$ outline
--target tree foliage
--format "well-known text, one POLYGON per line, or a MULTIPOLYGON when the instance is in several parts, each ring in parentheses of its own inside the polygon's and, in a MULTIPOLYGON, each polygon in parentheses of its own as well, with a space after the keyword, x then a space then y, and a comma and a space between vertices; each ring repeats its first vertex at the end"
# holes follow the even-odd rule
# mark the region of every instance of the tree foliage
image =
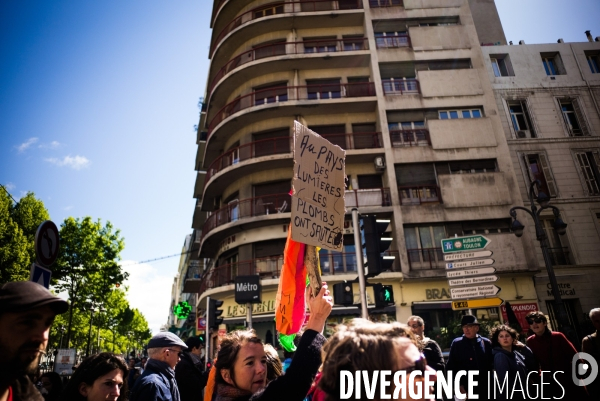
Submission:
POLYGON ((12 281, 21 281, 28 280, 30 272, 30 267, 35 259, 34 239, 37 228, 42 222, 49 219, 49 214, 42 201, 37 199, 31 191, 15 203, 5 190, 0 190, 0 283, 12 281))
POLYGON ((70 341, 74 310, 84 309, 89 301, 101 304, 105 303, 115 284, 122 283, 128 276, 117 263, 120 258, 120 253, 124 248, 124 241, 119 230, 114 230, 112 225, 109 221, 103 226, 100 220, 93 221, 91 217, 80 219, 70 217, 65 220, 60 229, 60 250, 58 258, 53 269, 53 284, 58 291, 68 293, 70 303, 69 318, 67 324, 67 345, 70 341))

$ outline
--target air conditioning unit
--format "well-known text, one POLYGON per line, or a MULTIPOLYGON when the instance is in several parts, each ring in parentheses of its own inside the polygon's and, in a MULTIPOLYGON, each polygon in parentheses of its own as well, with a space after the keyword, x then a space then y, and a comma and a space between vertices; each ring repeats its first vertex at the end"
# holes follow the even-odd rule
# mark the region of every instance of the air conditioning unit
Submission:
POLYGON ((517 137, 520 138, 529 138, 531 137, 530 132, 529 130, 521 130, 517 131, 517 137))
POLYGON ((374 165, 376 170, 384 170, 386 166, 384 157, 376 157, 374 161, 374 165))

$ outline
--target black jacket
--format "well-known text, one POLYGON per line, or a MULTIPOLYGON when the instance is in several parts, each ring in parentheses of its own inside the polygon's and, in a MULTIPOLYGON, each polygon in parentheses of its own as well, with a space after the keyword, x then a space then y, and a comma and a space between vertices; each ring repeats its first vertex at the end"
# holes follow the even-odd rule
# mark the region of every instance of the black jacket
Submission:
MULTIPOLYGON (((487 395, 488 381, 488 373, 493 369, 493 358, 491 341, 478 335, 474 340, 470 340, 463 335, 452 342, 447 365, 445 370, 454 372, 454 376, 459 370, 476 371, 480 372, 476 378, 478 385, 474 387, 474 393, 479 394, 481 400, 484 394, 487 395)), ((461 377, 461 385, 467 387, 467 376, 461 377)))
POLYGON ((427 365, 434 369, 434 370, 444 372, 445 370, 445 364, 442 352, 437 342, 427 337, 425 344, 425 346, 422 351, 427 361, 427 365))
POLYGON ((175 369, 175 377, 180 395, 181 401, 196 401, 200 399, 203 390, 206 385, 209 371, 204 372, 204 367, 202 362, 195 363, 189 352, 184 352, 175 369))
POLYGON ((321 364, 321 349, 326 340, 321 334, 313 330, 306 330, 302 336, 292 362, 284 375, 277 378, 271 382, 262 390, 255 394, 234 398, 235 401, 303 401, 307 394, 321 364))

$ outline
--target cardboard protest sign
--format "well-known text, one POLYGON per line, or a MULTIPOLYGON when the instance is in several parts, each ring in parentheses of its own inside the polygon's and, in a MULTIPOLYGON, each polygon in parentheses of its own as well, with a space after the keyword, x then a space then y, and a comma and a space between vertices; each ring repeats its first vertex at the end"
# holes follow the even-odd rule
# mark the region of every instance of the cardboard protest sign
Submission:
POLYGON ((343 226, 345 211, 345 151, 307 128, 295 120, 294 127, 294 171, 291 222, 292 240, 306 244, 336 251, 342 251, 343 226))

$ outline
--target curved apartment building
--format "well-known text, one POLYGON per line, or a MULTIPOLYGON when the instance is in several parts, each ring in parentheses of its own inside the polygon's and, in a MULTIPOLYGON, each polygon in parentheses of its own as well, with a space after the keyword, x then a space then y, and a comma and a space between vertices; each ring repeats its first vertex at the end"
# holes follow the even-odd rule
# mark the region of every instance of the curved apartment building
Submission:
MULTIPOLYGON (((224 300, 224 330, 243 326, 247 307, 234 303, 234 277, 257 273, 262 279, 262 303, 253 306, 253 326, 266 342, 275 339, 274 304, 285 241, 290 220, 290 195, 293 160, 290 143, 294 119, 346 150, 346 220, 343 252, 320 251, 323 279, 331 284, 356 278, 356 260, 350 211, 355 207, 362 213, 389 219, 393 242, 388 252, 397 257, 391 270, 368 281, 393 286, 396 305, 372 312, 373 320, 404 320, 414 313, 424 317, 430 329, 445 328, 458 312, 452 312, 440 239, 480 233, 489 238, 503 299, 524 303, 537 303, 532 274, 539 270, 531 235, 518 239, 510 231, 509 209, 522 202, 481 44, 507 44, 493 1, 445 0, 351 0, 321 1, 215 0, 211 14, 212 39, 208 56, 211 62, 198 132, 197 177, 193 195, 198 201, 193 217, 195 261, 184 279, 185 292, 196 293, 198 311, 205 309, 205 296, 224 300)), ((356 307, 334 307, 330 326, 360 312, 356 307)), ((478 316, 502 320, 500 308, 473 310, 478 316)), ((358 284, 354 285, 355 302, 358 302, 358 284)), ((373 298, 372 289, 367 290, 370 303, 373 298)))

